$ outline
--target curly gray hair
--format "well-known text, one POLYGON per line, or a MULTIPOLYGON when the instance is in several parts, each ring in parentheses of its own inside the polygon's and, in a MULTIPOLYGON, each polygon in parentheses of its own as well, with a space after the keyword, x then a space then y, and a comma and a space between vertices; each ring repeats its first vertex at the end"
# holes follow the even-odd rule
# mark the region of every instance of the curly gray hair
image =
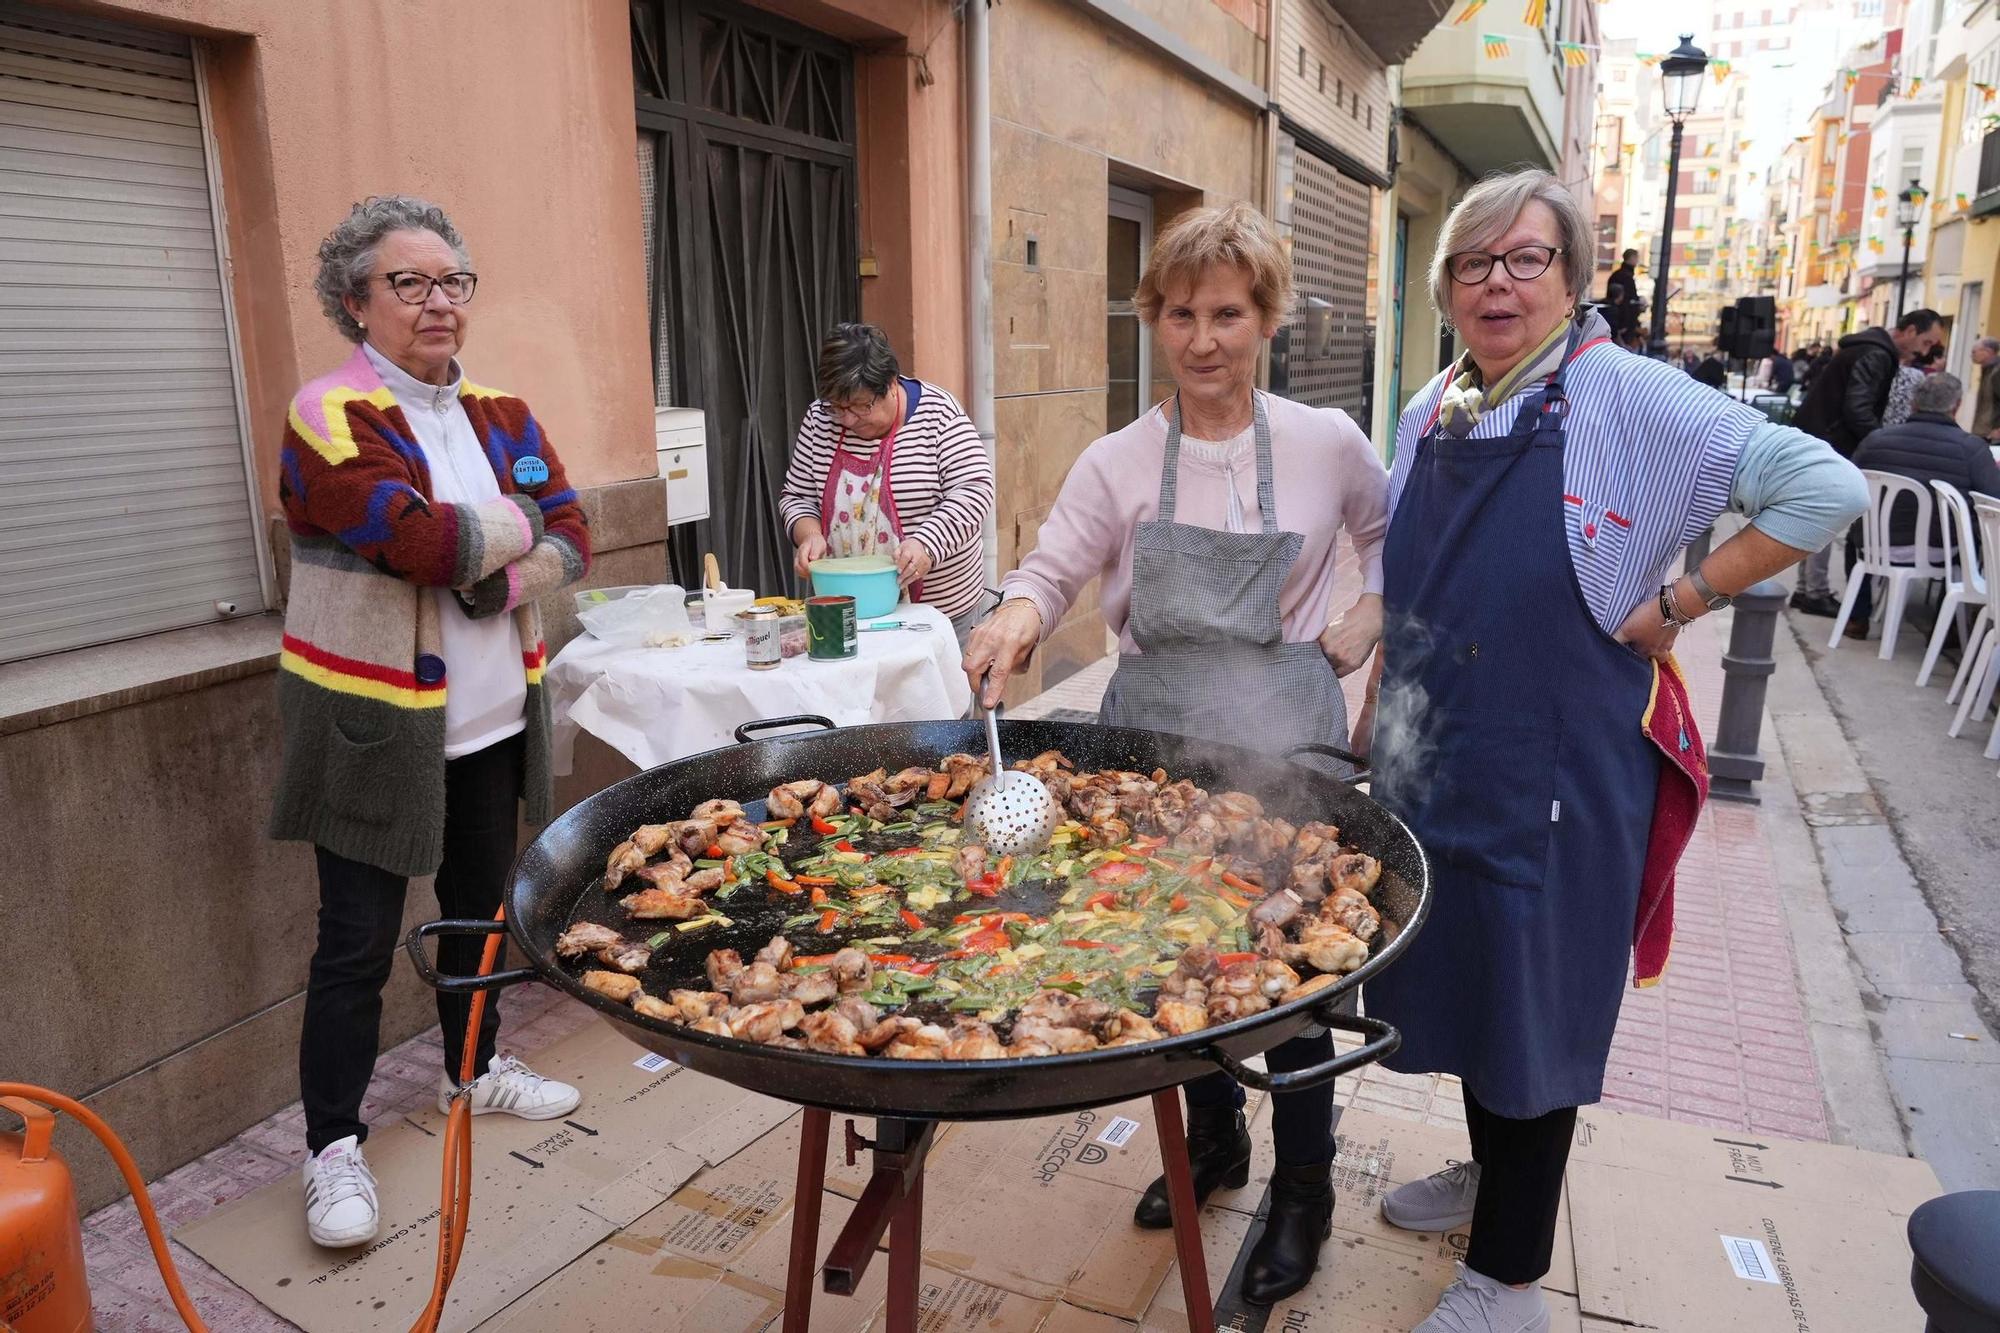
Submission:
POLYGON ((426 230, 434 233, 452 247, 462 268, 472 267, 461 236, 442 209, 429 201, 406 195, 372 196, 354 205, 348 216, 327 235, 318 250, 319 266, 314 285, 325 313, 343 337, 357 344, 363 341, 364 331, 343 303, 346 296, 365 298, 367 281, 374 273, 378 246, 385 236, 400 230, 426 230))
POLYGON ((1538 200, 1550 208, 1556 218, 1566 292, 1580 300, 1590 286, 1595 260, 1595 244, 1590 225, 1574 195, 1554 175, 1537 167, 1487 175, 1449 213, 1429 266, 1428 283, 1433 306, 1448 325, 1450 320, 1449 281, 1446 266, 1450 255, 1489 246, 1512 226, 1529 203, 1538 200))

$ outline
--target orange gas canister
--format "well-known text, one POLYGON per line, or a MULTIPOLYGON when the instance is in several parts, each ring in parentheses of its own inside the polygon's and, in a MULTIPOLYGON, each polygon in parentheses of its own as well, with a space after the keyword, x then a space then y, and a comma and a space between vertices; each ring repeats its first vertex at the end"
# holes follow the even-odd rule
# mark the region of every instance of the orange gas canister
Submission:
POLYGON ((87 1333, 91 1326, 91 1309, 80 1226, 70 1170, 51 1143, 55 1117, 48 1109, 21 1098, 0 1097, 0 1105, 22 1117, 26 1125, 22 1134, 0 1133, 0 1328, 22 1333, 87 1333))

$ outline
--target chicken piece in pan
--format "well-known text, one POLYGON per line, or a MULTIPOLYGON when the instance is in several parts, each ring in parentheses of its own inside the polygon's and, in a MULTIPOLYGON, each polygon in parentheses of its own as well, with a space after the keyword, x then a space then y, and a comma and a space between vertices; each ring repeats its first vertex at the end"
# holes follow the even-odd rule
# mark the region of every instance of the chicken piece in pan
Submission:
POLYGON ((942 1058, 949 1060, 980 1060, 1004 1058, 1006 1051, 991 1026, 984 1022, 968 1018, 960 1018, 949 1031, 942 1052, 942 1058))
POLYGON ((915 1031, 921 1024, 919 1020, 908 1016, 873 1017, 871 1021, 863 1020, 844 1002, 833 1011, 851 1023, 857 1032, 857 1043, 868 1053, 875 1054, 906 1033, 915 1031))
POLYGON ((1211 797, 1205 812, 1215 818, 1221 830, 1223 841, 1233 844, 1253 830, 1257 821, 1263 817, 1263 805, 1253 796, 1239 792, 1222 792, 1211 797))
POLYGON ((741 1039, 762 1044, 773 1040, 787 1031, 799 1028, 806 1016, 803 1007, 793 1000, 776 999, 741 1005, 727 1010, 723 1016, 735 1036, 741 1039))
POLYGON ((648 856, 634 841, 628 840, 615 847, 608 857, 603 881, 606 892, 614 891, 621 885, 626 877, 642 869, 647 863, 648 856))
POLYGON ((858 1041, 859 1035, 851 1021, 834 1011, 819 1011, 804 1016, 800 1029, 809 1050, 830 1054, 859 1056, 866 1053, 858 1041))
POLYGON ((730 1005, 729 996, 718 991, 699 991, 688 989, 674 989, 669 992, 669 1001, 680 1016, 680 1020, 691 1024, 703 1018, 723 1013, 730 1005))
POLYGON ((989 774, 990 765, 986 760, 962 753, 948 755, 939 763, 938 770, 926 784, 925 799, 933 801, 962 799, 970 789, 989 774))
POLYGON ((1338 922, 1317 915, 1306 920, 1299 930, 1297 943, 1288 950, 1286 961, 1304 961, 1319 971, 1338 975, 1355 970, 1367 960, 1368 944, 1338 922))
POLYGON ((731 979, 743 970, 743 962, 737 950, 724 948, 711 951, 707 957, 705 967, 712 989, 718 991, 726 990, 731 979))
POLYGON ((676 1024, 685 1024, 690 1021, 684 1017, 675 1005, 642 992, 631 997, 629 1003, 633 1010, 642 1016, 676 1024))
POLYGON ((839 997, 833 1009, 849 1020, 860 1033, 868 1033, 884 1020, 878 1008, 857 994, 839 997))
POLYGON ((1184 950, 1172 971, 1163 979, 1161 990, 1163 995, 1180 996, 1195 992, 1206 993, 1207 982, 1217 974, 1219 966, 1215 953, 1205 945, 1193 945, 1184 950))
POLYGON ((767 962, 755 961, 730 977, 722 987, 739 1006, 778 999, 785 991, 785 977, 767 962))
POLYGON ((839 994, 836 982, 826 970, 808 972, 786 972, 781 975, 780 984, 784 996, 808 1007, 824 1003, 834 999, 839 994))
POLYGON ((557 938, 555 952, 559 958, 572 961, 589 956, 615 970, 632 974, 643 971, 650 961, 651 950, 644 944, 627 941, 615 929, 594 923, 580 922, 573 924, 557 938))
POLYGON ((1363 942, 1372 940, 1379 931, 1380 919, 1379 912, 1365 897, 1349 889, 1339 888, 1321 904, 1319 915, 1342 925, 1363 942))
POLYGON ((1329 823, 1314 821, 1300 827, 1293 842, 1291 859, 1295 862, 1311 860, 1323 860, 1338 851, 1341 829, 1329 823))
POLYGON ((1351 892, 1364 898, 1371 895, 1379 881, 1382 869, 1380 862, 1376 858, 1357 852, 1348 852, 1334 858, 1328 868, 1328 883, 1337 892, 1351 892))
POLYGON ((1023 1021, 1041 1023, 1084 1031, 1089 1031, 1109 1016, 1111 1007, 1101 1000, 1074 995, 1057 989, 1043 989, 1021 1006, 1017 1013, 1017 1023, 1023 1021))
POLYGON ((1206 810, 1196 810, 1173 838, 1173 847, 1178 851, 1197 856, 1212 854, 1224 840, 1224 829, 1215 815, 1206 810))
POLYGON ((1021 1017, 1014 1022, 1008 1047, 1009 1054, 1015 1056, 1083 1053, 1098 1048, 1098 1039, 1086 1028, 1063 1026, 1039 1018, 1021 1017))
POLYGON ((866 992, 873 983, 874 964, 867 954, 856 948, 848 947, 838 951, 829 962, 828 970, 842 995, 866 992))
POLYGON ((771 819, 797 819, 810 814, 823 819, 840 811, 841 797, 838 788, 817 779, 804 779, 776 787, 769 793, 766 809, 771 819))
POLYGON ((673 888, 649 888, 622 898, 620 902, 634 920, 686 920, 708 914, 709 908, 699 895, 685 893, 673 888))
POLYGON ((764 833, 760 826, 739 815, 735 818, 720 826, 711 845, 724 856, 734 856, 758 850, 763 846, 764 833))
POLYGON ((690 1025, 696 1031, 727 1037, 734 1036, 733 1032, 723 1017, 718 1015, 702 1019, 690 1025))
POLYGON ((701 818, 690 818, 678 824, 674 836, 675 849, 683 857, 706 857, 709 847, 713 846, 725 821, 701 818))
POLYGON ((620 1003, 626 1003, 642 989, 638 978, 621 973, 606 970, 590 969, 582 973, 581 982, 586 989, 620 1003))
POLYGON ((944 1058, 943 1053, 950 1041, 949 1033, 939 1025, 916 1023, 912 1020, 906 1020, 907 1026, 903 1026, 892 1040, 882 1049, 882 1054, 892 1059, 913 1060, 938 1060, 944 1058))
POLYGON ((954 859, 954 867, 961 879, 968 883, 984 875, 987 871, 988 851, 984 845, 974 842, 961 846, 954 859))
POLYGON ((1280 819, 1257 819, 1247 831, 1239 834, 1232 842, 1232 848, 1239 855, 1260 863, 1275 861, 1284 855, 1294 842, 1297 830, 1287 821, 1280 819))
POLYGON ((1281 996, 1299 984, 1298 974, 1284 962, 1273 959, 1252 959, 1235 963, 1222 969, 1210 984, 1207 1011, 1211 1023, 1222 1023, 1267 1010, 1281 996))
POLYGON ((767 945, 757 952, 753 961, 767 963, 780 972, 789 970, 793 966, 794 950, 790 942, 784 935, 774 935, 767 945))
POLYGON ((1209 1024, 1204 1000, 1162 998, 1157 1005, 1153 1021, 1159 1031, 1168 1035, 1183 1035, 1205 1028, 1209 1024))
POLYGON ((934 770, 919 766, 912 766, 899 771, 883 782, 883 789, 891 798, 904 797, 904 803, 913 802, 928 786, 930 779, 935 775, 934 770))
POLYGON ((1162 1035, 1150 1019, 1132 1010, 1121 1009, 1112 1012, 1100 1024, 1098 1030, 1101 1045, 1106 1048, 1138 1044, 1161 1039, 1162 1035))
POLYGON ((698 820, 710 820, 719 823, 724 823, 743 818, 744 812, 740 803, 723 797, 706 801, 696 806, 689 817, 698 820))

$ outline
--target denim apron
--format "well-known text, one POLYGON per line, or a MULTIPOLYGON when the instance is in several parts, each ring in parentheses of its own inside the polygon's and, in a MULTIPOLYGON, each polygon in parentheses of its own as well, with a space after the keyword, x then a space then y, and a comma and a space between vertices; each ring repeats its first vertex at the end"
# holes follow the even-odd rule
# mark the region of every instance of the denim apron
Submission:
POLYGON ((1427 425, 1386 540, 1384 671, 1374 744, 1376 797, 1407 821, 1431 859, 1434 899, 1430 917, 1403 957, 1365 987, 1365 1008, 1403 1032, 1402 1049, 1385 1064, 1402 1072, 1453 1072, 1494 1113, 1519 1120, 1598 1100, 1625 981, 1660 761, 1640 725, 1651 693, 1651 663, 1602 631, 1585 602, 1567 543, 1563 465, 1566 400, 1560 368, 1523 402, 1505 438, 1457 439, 1427 425))
MULTIPOLYGON (((1276 754, 1304 740, 1342 743, 1347 733, 1346 705, 1335 673, 1315 639, 1284 643, 1278 596, 1303 544, 1303 534, 1277 529, 1271 436, 1263 396, 1252 395, 1260 533, 1235 533, 1176 523, 1180 417, 1177 398, 1169 411, 1157 518, 1135 527, 1129 627, 1140 653, 1123 655, 1101 706, 1100 723, 1179 733, 1276 754)), ((1273 1131, 1277 1159, 1291 1166, 1330 1161, 1333 1084, 1274 1096, 1273 1131)), ((1325 1029, 1315 1026, 1266 1053, 1272 1072, 1290 1072, 1330 1060, 1333 1046, 1325 1029)), ((1184 1086, 1190 1109, 1244 1105, 1243 1090, 1225 1074, 1213 1073, 1184 1086)))

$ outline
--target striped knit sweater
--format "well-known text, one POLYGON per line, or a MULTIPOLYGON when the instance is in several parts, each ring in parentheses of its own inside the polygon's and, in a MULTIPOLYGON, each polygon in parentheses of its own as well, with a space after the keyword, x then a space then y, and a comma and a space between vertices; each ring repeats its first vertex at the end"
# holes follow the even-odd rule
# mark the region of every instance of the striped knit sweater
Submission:
POLYGON ((519 630, 527 688, 524 798, 530 822, 546 822, 551 808, 548 704, 540 684, 547 653, 535 599, 583 576, 590 558, 585 518, 559 462, 524 401, 462 380, 460 399, 495 473, 502 497, 479 504, 433 504, 426 458, 393 396, 359 348, 341 368, 304 386, 291 402, 281 459, 280 496, 292 540, 291 577, 279 678, 284 755, 269 832, 274 838, 310 841, 341 855, 408 876, 430 874, 442 860, 445 804, 444 701, 449 684, 432 587, 457 588, 473 615, 512 614, 519 630), (545 483, 523 486, 514 481, 515 461, 538 456, 549 470, 545 483))
MULTIPOLYGON (((994 505, 994 473, 976 428, 950 393, 933 384, 905 379, 906 390, 916 384, 920 391, 914 410, 896 434, 889 480, 904 537, 917 539, 932 555, 933 567, 923 580, 923 600, 953 619, 977 606, 984 586, 980 531, 985 517, 994 505)), ((822 403, 815 401, 802 419, 784 484, 780 509, 787 536, 800 517, 820 518, 824 488, 836 446, 843 444, 842 429, 822 403)), ((844 440, 845 451, 864 462, 872 459, 879 443, 848 436, 844 440)))

